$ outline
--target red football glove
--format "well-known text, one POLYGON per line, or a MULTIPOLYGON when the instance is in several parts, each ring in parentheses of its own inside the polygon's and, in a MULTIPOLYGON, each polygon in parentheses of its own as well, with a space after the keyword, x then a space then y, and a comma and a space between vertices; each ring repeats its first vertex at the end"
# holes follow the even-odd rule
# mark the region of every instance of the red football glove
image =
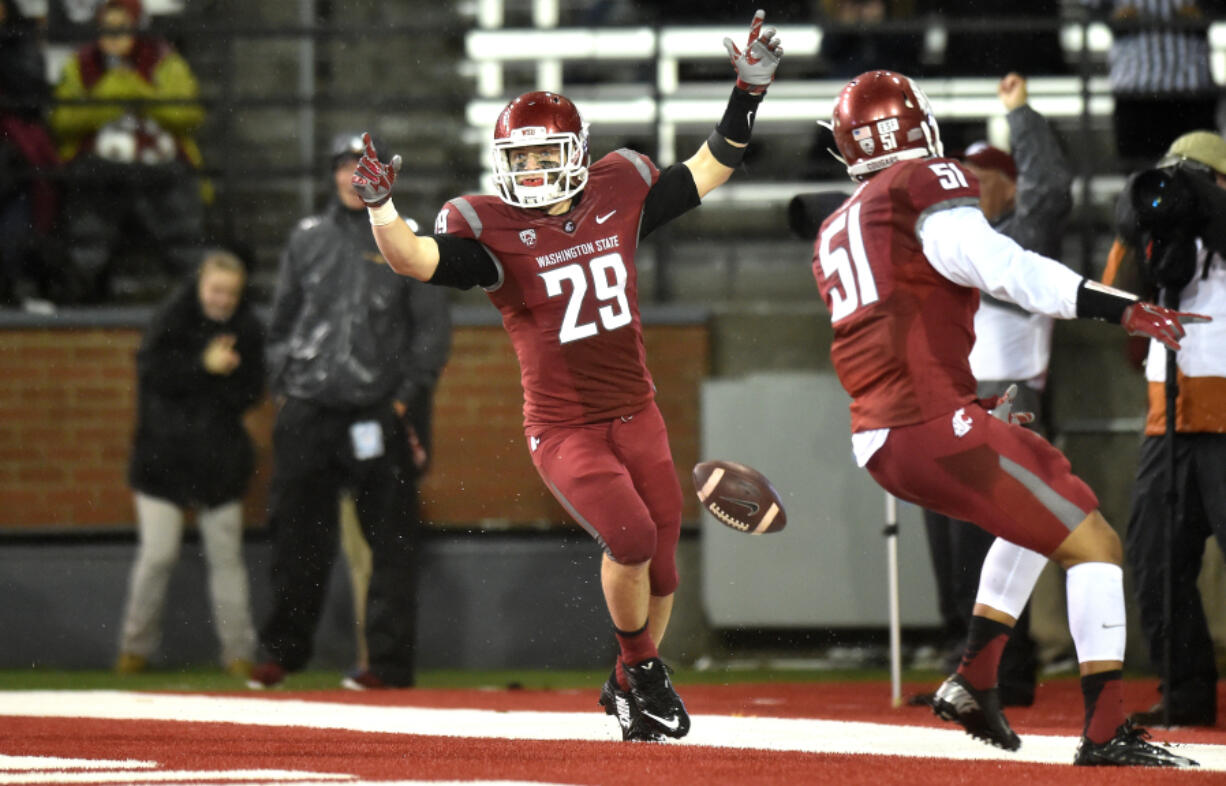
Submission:
POLYGON ((1017 384, 1011 384, 1002 394, 985 398, 979 400, 980 405, 994 417, 1003 421, 1017 425, 1027 425, 1035 420, 1034 414, 1030 412, 1012 412, 1012 404, 1017 392, 1017 384))
POLYGON ((390 198, 393 185, 402 162, 400 155, 394 156, 389 165, 383 164, 378 158, 369 133, 363 133, 365 153, 356 167, 352 180, 352 185, 368 207, 377 207, 387 202, 390 198))
POLYGON ((1149 302, 1138 301, 1125 308, 1120 322, 1130 335, 1143 336, 1157 340, 1172 350, 1180 350, 1179 340, 1187 333, 1183 325, 1213 321, 1209 316, 1172 310, 1149 302))
POLYGON ((737 73, 737 87, 749 93, 757 95, 765 92, 775 77, 775 72, 783 55, 783 50, 773 27, 762 28, 765 15, 764 10, 758 10, 754 17, 744 51, 737 48, 730 38, 725 38, 723 42, 731 62, 737 73))

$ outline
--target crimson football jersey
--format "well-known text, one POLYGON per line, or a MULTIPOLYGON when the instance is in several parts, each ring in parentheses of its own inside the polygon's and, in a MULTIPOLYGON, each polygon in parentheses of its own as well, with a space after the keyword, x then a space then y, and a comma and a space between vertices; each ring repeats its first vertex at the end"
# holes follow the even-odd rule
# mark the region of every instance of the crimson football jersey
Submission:
POLYGON ((978 206, 979 182, 953 160, 940 158, 898 163, 870 178, 822 224, 815 244, 813 270, 820 291, 830 311, 834 334, 831 352, 833 365, 843 386, 851 396, 852 432, 919 423, 955 410, 976 398, 976 382, 967 359, 974 342, 973 318, 979 302, 979 290, 952 283, 933 268, 924 255, 917 230, 920 217, 935 210, 964 205, 978 206))
POLYGON ((486 292, 499 311, 518 357, 523 388, 525 428, 589 423, 637 413, 655 396, 646 362, 637 296, 636 248, 644 200, 660 174, 650 158, 623 148, 607 155, 589 168, 589 179, 576 206, 561 216, 549 216, 542 210, 513 207, 494 196, 470 196, 451 199, 438 214, 434 233, 474 238, 488 250, 500 268, 500 280, 486 292))

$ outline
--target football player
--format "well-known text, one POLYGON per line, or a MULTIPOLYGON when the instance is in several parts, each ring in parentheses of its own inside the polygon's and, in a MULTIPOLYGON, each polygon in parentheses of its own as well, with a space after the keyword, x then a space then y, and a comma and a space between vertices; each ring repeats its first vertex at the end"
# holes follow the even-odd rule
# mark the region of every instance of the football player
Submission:
POLYGON ((688 160, 660 171, 645 155, 621 148, 590 164, 587 125, 571 100, 551 92, 529 92, 511 101, 496 120, 492 153, 497 196, 461 196, 444 204, 431 235, 417 235, 398 216, 390 197, 400 158, 385 166, 369 148, 353 179, 368 206, 375 239, 393 269, 406 276, 457 288, 483 287, 500 313, 521 365, 525 432, 532 460, 550 492, 602 547, 601 585, 621 650, 599 702, 618 720, 626 741, 685 737, 691 723, 657 650, 667 627, 678 582, 675 554, 680 528, 682 496, 646 361, 637 298, 636 247, 646 235, 698 205, 702 197, 726 181, 742 159, 758 108, 784 54, 773 28, 763 27, 764 11, 756 12, 744 50, 723 41, 738 77, 726 110, 709 139, 688 160))
POLYGON ((974 341, 973 318, 982 292, 1054 318, 1092 318, 1122 324, 1130 334, 1148 336, 1176 349, 1186 324, 1207 319, 1166 309, 1086 279, 1056 261, 1026 250, 991 228, 979 207, 979 181, 958 161, 944 157, 937 122, 919 85, 900 73, 873 70, 850 81, 836 99, 831 126, 842 159, 859 188, 820 226, 812 268, 833 323, 832 360, 841 382, 851 396, 852 448, 857 462, 890 494, 954 518, 971 521, 999 537, 986 557, 962 663, 935 693, 933 711, 979 738, 1010 751, 1021 745, 1000 709, 995 679, 1001 652, 1047 558, 1066 569, 1070 626, 1079 658, 1086 721, 1075 764, 1188 766, 1196 763, 1146 742, 1147 733, 1125 720, 1121 687, 1125 618, 1120 539, 1098 510, 1095 493, 1072 473, 1068 460, 1043 438, 1010 420, 991 417, 996 400, 978 400, 968 358, 974 341))

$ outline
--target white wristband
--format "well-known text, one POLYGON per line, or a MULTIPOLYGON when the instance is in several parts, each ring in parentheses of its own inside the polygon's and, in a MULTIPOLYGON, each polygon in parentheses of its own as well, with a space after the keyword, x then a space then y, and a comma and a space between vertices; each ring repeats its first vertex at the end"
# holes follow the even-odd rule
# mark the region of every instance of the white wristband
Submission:
POLYGON ((393 202, 390 198, 382 204, 374 207, 368 207, 368 213, 370 222, 372 226, 381 226, 389 224, 398 219, 399 215, 394 206, 393 202))

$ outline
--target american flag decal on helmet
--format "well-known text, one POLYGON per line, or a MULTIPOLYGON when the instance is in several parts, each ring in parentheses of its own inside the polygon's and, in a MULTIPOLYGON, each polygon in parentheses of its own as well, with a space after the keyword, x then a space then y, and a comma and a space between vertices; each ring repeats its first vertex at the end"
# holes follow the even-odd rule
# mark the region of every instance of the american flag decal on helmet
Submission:
POLYGON ((870 126, 863 126, 853 129, 852 137, 859 145, 866 155, 872 155, 875 150, 875 143, 872 130, 870 126))

